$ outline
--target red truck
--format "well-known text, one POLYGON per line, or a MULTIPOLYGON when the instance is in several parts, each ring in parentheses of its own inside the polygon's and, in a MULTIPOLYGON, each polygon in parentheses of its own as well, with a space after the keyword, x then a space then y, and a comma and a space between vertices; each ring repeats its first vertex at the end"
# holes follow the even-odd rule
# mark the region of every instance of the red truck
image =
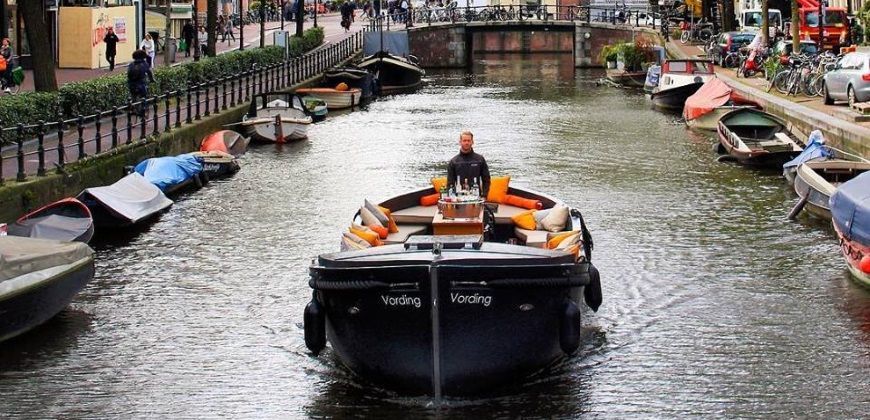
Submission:
POLYGON ((800 6, 799 13, 800 28, 799 29, 801 39, 809 39, 817 42, 822 49, 830 49, 838 51, 840 47, 848 45, 848 41, 850 29, 845 8, 837 7, 825 7, 824 40, 819 39, 819 0, 797 0, 800 6))

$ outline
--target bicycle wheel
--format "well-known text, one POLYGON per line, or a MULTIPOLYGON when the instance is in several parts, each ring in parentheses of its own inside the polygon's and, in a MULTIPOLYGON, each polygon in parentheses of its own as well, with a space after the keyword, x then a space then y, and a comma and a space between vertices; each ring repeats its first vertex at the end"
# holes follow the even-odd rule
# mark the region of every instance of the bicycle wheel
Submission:
POLYGON ((788 84, 791 74, 791 70, 784 70, 776 75, 773 80, 772 84, 780 93, 784 94, 788 94, 788 84))
POLYGON ((824 77, 824 73, 818 73, 812 82, 812 88, 815 92, 816 96, 823 96, 824 77))
POLYGON ((700 31, 698 36, 701 41, 701 42, 705 43, 709 41, 712 38, 713 34, 712 30, 708 29, 705 28, 700 31))
POLYGON ((681 33, 680 38, 681 43, 685 44, 689 42, 690 36, 690 31, 688 30, 686 30, 681 33))
POLYGON ((736 53, 729 53, 725 58, 723 61, 723 66, 727 68, 735 67, 739 65, 740 63, 740 55, 736 53))

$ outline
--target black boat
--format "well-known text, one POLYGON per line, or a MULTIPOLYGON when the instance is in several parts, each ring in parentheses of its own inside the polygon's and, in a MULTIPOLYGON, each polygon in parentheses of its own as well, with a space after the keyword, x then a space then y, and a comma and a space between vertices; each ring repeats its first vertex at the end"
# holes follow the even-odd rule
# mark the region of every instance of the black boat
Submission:
POLYGON ((332 68, 324 73, 325 86, 335 87, 341 83, 345 83, 351 88, 359 88, 361 91, 361 100, 364 101, 370 100, 375 94, 377 83, 372 73, 365 69, 353 66, 338 67, 332 68))
POLYGON ((669 60, 664 63, 658 85, 651 94, 651 98, 655 107, 662 109, 677 110, 682 111, 687 99, 698 91, 710 78, 715 77, 713 64, 708 61, 693 59, 686 60, 669 60))
POLYGON ((425 73, 414 56, 402 57, 391 54, 385 51, 381 51, 362 59, 358 66, 371 72, 376 79, 379 87, 379 94, 386 95, 405 93, 412 92, 419 88, 422 83, 422 77, 425 73))
POLYGON ((174 203, 157 187, 148 181, 140 174, 133 172, 110 186, 87 188, 76 197, 86 205, 91 212, 95 225, 99 228, 116 228, 134 225, 156 216, 174 203))
POLYGON ((318 354, 328 340, 339 360, 355 373, 381 385, 411 394, 466 395, 494 389, 510 381, 520 379, 575 351, 580 344, 581 296, 594 311, 602 303, 598 270, 591 263, 592 239, 578 210, 564 208, 560 201, 532 191, 511 188, 509 193, 541 202, 543 209, 558 207, 567 214, 565 231, 576 230, 583 241, 577 246, 578 254, 542 248, 552 233, 517 228, 510 217, 525 210, 501 203, 495 210, 486 204, 479 218, 446 220, 435 206, 419 207, 420 198, 434 192, 428 187, 384 201, 381 206, 389 209, 399 230, 386 238, 384 246, 320 255, 310 268, 310 282, 314 296, 305 311, 305 341, 309 349, 318 354), (449 233, 461 228, 484 234, 437 235, 447 227, 449 233))
POLYGON ((68 241, 89 242, 94 233, 94 225, 91 213, 85 204, 74 198, 65 198, 42 207, 23 216, 14 223, 10 224, 8 228, 9 235, 34 238, 68 241))
POLYGON ((86 244, 79 242, 66 242, 10 236, 1 236, 0 241, 0 313, 2 317, 0 324, 0 342, 22 334, 46 322, 66 307, 74 297, 94 277, 94 266, 93 251, 86 244))

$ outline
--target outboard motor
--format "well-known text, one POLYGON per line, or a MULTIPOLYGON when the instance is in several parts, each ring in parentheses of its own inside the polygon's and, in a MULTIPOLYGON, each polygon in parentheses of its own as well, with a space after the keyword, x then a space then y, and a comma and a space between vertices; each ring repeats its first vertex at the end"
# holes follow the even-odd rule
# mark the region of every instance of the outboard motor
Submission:
POLYGON ((325 324, 325 313, 317 298, 315 291, 310 302, 306 306, 304 312, 304 338, 306 346, 316 357, 325 346, 326 341, 325 324))
POLYGON ((570 355, 576 351, 580 344, 581 332, 581 313, 579 309, 573 301, 567 300, 564 306, 560 322, 560 329, 559 333, 560 347, 565 354, 570 355))

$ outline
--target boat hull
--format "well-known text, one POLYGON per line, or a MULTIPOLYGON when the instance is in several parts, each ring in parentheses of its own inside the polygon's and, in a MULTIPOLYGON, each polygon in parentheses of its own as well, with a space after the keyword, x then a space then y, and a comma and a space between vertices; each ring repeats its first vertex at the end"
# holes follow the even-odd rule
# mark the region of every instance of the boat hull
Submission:
POLYGON ((353 89, 346 91, 339 91, 334 89, 320 88, 302 88, 295 91, 299 94, 310 96, 323 101, 327 103, 327 109, 331 110, 342 109, 346 109, 360 104, 362 94, 360 89, 353 89))
MULTIPOLYGON (((775 117, 752 108, 742 108, 730 112, 720 118, 717 128, 717 136, 723 152, 729 154, 742 165, 760 168, 781 169, 784 163, 794 159, 803 149, 794 142, 793 136, 784 129, 785 124, 775 117), (741 137, 729 124, 732 118, 739 118, 741 113, 747 113, 760 116, 762 121, 767 121, 777 124, 765 127, 778 134, 771 134, 771 139, 764 139, 766 146, 760 146, 760 142, 741 137), (748 144, 755 144, 754 148, 748 144)), ((742 129, 746 129, 745 125, 742 129)))
POLYGON ((90 259, 31 287, 8 296, 0 297, 0 314, 3 314, 3 322, 0 322, 0 342, 22 334, 44 323, 52 318, 65 308, 79 292, 94 277, 94 260, 90 259))
POLYGON ((824 161, 811 161, 801 164, 794 173, 794 190, 802 199, 806 199, 805 208, 812 214, 827 220, 831 220, 830 201, 830 196, 835 192, 837 187, 832 181, 839 185, 850 180, 864 172, 870 171, 870 163, 839 160, 828 160, 824 161))
MULTIPOLYGON (((431 265, 399 266, 391 264, 359 270, 356 274, 345 268, 334 274, 312 271, 317 298, 324 308, 326 337, 338 359, 355 373, 382 386, 415 395, 471 395, 493 390, 519 380, 545 367, 564 355, 561 331, 568 326, 579 328, 579 311, 584 287, 590 283, 590 264, 582 263, 545 266, 485 266, 441 265, 434 261, 431 265), (329 277, 342 277, 342 284, 357 288, 339 290, 329 277), (566 269, 580 273, 569 282, 563 277, 566 269)), ((485 264, 499 264, 487 259, 485 264)))
POLYGON ((674 88, 654 91, 651 95, 652 102, 655 107, 661 109, 681 111, 685 105, 686 100, 698 90, 705 83, 702 81, 684 85, 674 88))
POLYGON ((606 69, 606 75, 609 81, 625 86, 643 88, 647 78, 647 71, 639 72, 629 72, 613 69, 606 69))
POLYGON ((870 274, 863 272, 860 268, 860 260, 861 256, 870 255, 870 246, 862 244, 856 241, 847 239, 837 225, 837 222, 832 224, 838 236, 841 250, 848 268, 854 280, 863 286, 870 288, 870 274))
POLYGON ((425 72, 417 65, 403 58, 394 56, 387 53, 382 52, 372 56, 364 58, 359 67, 363 68, 376 75, 377 82, 380 87, 380 95, 386 95, 406 93, 410 93, 419 88, 422 84, 422 77, 425 72))
POLYGON ((303 140, 307 138, 308 124, 302 124, 287 122, 282 123, 281 133, 283 133, 283 137, 276 135, 276 124, 272 121, 267 121, 252 125, 249 134, 251 141, 262 143, 282 143, 303 140))

